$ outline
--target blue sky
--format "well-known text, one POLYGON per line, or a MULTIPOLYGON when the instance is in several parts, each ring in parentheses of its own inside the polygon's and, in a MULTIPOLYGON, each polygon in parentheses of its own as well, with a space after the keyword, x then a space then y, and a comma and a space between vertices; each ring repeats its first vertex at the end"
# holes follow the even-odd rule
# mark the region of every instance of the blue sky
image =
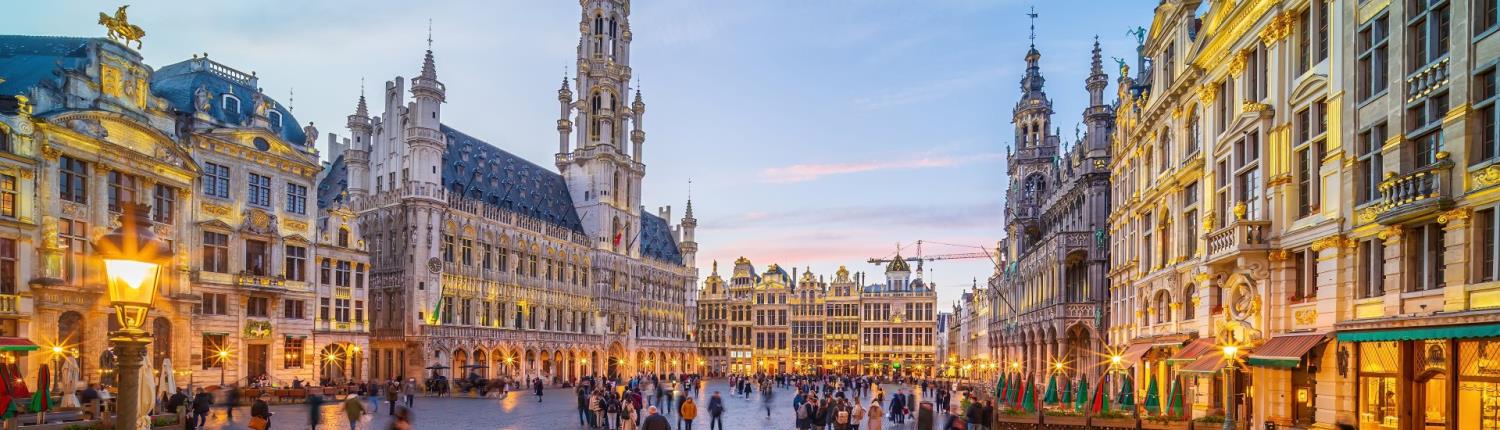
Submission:
MULTIPOLYGON (((897 247, 925 239, 927 254, 970 252, 993 244, 1003 235, 1004 155, 1013 133, 1010 119, 1027 48, 1027 7, 1037 6, 1037 47, 1062 134, 1070 138, 1087 100, 1083 85, 1094 35, 1099 34, 1105 57, 1134 58, 1134 40, 1125 30, 1149 24, 1155 1, 866 0, 773 0, 757 1, 637 0, 632 4, 632 63, 647 103, 644 202, 649 211, 670 204, 679 218, 691 179, 703 275, 715 259, 728 266, 739 256, 749 257, 762 270, 772 262, 829 275, 841 264, 879 279, 879 269, 863 260, 891 255, 897 247)), ((378 96, 383 81, 418 72, 431 18, 438 74, 449 90, 444 122, 544 166, 556 151, 557 87, 575 55, 579 14, 577 1, 271 1, 248 2, 136 1, 129 9, 131 21, 147 31, 142 54, 157 68, 206 51, 214 60, 257 74, 267 94, 294 107, 298 119, 341 134, 365 78, 368 95, 378 96)), ((96 13, 113 12, 119 1, 18 2, 7 6, 9 34, 103 36, 96 13)), ((982 282, 993 270, 986 260, 959 260, 930 263, 926 277, 939 285, 940 304, 945 307, 977 278, 982 282)))

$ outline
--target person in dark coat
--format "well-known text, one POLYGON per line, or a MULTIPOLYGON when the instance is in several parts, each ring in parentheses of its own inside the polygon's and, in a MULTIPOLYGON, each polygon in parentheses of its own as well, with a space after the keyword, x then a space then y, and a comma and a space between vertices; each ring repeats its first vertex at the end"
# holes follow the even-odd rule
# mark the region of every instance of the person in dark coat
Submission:
POLYGON ((186 405, 188 398, 182 389, 178 389, 168 398, 167 407, 168 411, 175 413, 179 411, 179 409, 186 405))
POLYGON ((710 417, 710 425, 709 430, 714 430, 717 425, 717 429, 721 430, 723 429, 722 416, 725 408, 719 392, 715 391, 710 399, 707 407, 710 417))
POLYGON ((983 406, 978 402, 972 402, 964 413, 965 419, 972 426, 982 425, 983 421, 983 406))
POLYGON ((200 387, 193 400, 192 406, 193 418, 195 424, 195 428, 200 428, 206 424, 206 420, 213 404, 213 399, 211 395, 206 392, 200 387))
POLYGON ((267 424, 266 430, 270 429, 271 416, 273 415, 269 410, 269 404, 262 398, 257 398, 252 405, 250 412, 252 417, 258 417, 264 419, 267 424))
POLYGON ((648 415, 644 420, 641 429, 642 430, 671 430, 670 422, 663 416, 658 413, 658 409, 656 406, 652 406, 647 409, 648 415))

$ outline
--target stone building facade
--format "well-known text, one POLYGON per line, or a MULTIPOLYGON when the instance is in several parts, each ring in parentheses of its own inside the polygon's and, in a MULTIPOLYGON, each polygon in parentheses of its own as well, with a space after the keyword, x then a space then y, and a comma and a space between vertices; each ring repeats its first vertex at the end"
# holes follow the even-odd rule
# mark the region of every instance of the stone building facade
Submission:
MULTIPOLYGON (((153 228, 177 253, 158 286, 159 294, 146 329, 153 335, 149 363, 159 370, 169 358, 180 382, 201 386, 256 381, 278 384, 315 378, 311 363, 315 321, 311 308, 315 295, 310 266, 318 251, 314 221, 320 212, 311 187, 321 168, 314 146, 316 131, 297 122, 290 110, 261 91, 258 78, 202 56, 153 70, 136 51, 106 38, 0 36, 0 147, 0 202, 0 223, 11 223, 0 235, 0 301, 5 343, 29 379, 43 362, 57 366, 64 358, 77 360, 85 381, 107 383, 114 381, 107 334, 118 327, 103 288, 102 268, 91 243, 112 228, 128 203, 150 205, 153 228)), ((363 261, 362 251, 351 247, 349 261, 363 261)))
POLYGON ((1491 36, 1500 27, 1493 1, 1410 2, 1261 0, 1165 2, 1140 47, 1151 64, 1132 79, 1124 80, 1115 146, 1118 208, 1110 219, 1113 252, 1110 343, 1139 388, 1151 379, 1184 383, 1193 416, 1221 414, 1227 408, 1255 428, 1269 422, 1296 428, 1348 425, 1363 429, 1496 428, 1494 357, 1500 354, 1500 301, 1493 280, 1495 177, 1494 66, 1500 46, 1491 36), (1237 369, 1227 382, 1223 369, 1231 363, 1237 369), (1240 351, 1225 358, 1224 345, 1240 351))
POLYGON ((748 258, 738 258, 728 286, 718 273, 716 262, 698 299, 700 333, 716 333, 699 346, 712 374, 793 373, 860 373, 892 375, 934 375, 937 345, 945 339, 937 330, 936 299, 934 288, 919 278, 913 280, 905 260, 899 257, 887 267, 887 283, 861 286, 863 277, 842 267, 830 278, 807 271, 787 271, 775 263, 759 275, 748 258))
POLYGON ((1111 203, 1109 163, 1113 152, 1108 143, 1114 128, 1114 107, 1105 101, 1106 78, 1097 41, 1093 50, 1092 71, 1085 83, 1091 101, 1082 116, 1085 132, 1064 152, 1052 118, 1052 102, 1045 92, 1039 52, 1034 46, 1025 54, 1026 71, 1021 81, 1022 95, 1014 107, 1015 149, 1008 154, 1009 183, 1005 212, 1006 234, 998 272, 989 279, 989 310, 988 345, 995 360, 1009 363, 1012 372, 1025 372, 1037 381, 1045 381, 1059 362, 1067 367, 1062 376, 1072 378, 1082 373, 1093 381, 1100 351, 1106 326, 1103 316, 1108 283, 1106 277, 1109 253, 1103 239, 1111 203))
POLYGON ((683 373, 696 372, 692 305, 697 276, 693 216, 690 202, 679 226, 670 226, 670 207, 651 213, 641 206, 645 132, 642 123, 646 106, 639 91, 629 100, 631 30, 628 0, 588 0, 581 3, 575 79, 559 88, 559 146, 554 171, 520 158, 443 122, 442 109, 449 93, 438 77, 433 51, 428 50, 419 74, 408 82, 400 76, 385 83, 379 114, 372 117, 363 96, 347 123, 351 136, 341 153, 330 154, 340 175, 325 177, 319 191, 320 200, 348 201, 371 248, 402 251, 374 255, 370 277, 372 324, 369 350, 372 375, 378 378, 428 376, 427 366, 441 365, 487 377, 538 377, 565 380, 588 376, 683 373))

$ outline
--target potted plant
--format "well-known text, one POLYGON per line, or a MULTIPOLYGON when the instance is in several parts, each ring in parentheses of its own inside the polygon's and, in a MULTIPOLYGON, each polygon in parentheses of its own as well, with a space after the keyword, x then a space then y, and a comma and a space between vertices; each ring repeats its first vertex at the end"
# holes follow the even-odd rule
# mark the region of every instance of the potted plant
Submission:
POLYGON ((1142 419, 1141 428, 1149 430, 1187 430, 1190 424, 1190 420, 1169 415, 1158 415, 1160 416, 1144 417, 1142 419))
POLYGON ((1062 409, 1047 410, 1045 413, 1045 422, 1048 425, 1069 426, 1075 426, 1082 427, 1087 425, 1087 417, 1082 414, 1069 409, 1062 409))
POLYGON ((1136 429, 1136 419, 1130 415, 1119 411, 1102 412, 1091 417, 1090 422, 1091 426, 1095 428, 1132 429, 1136 429))
POLYGON ((1008 408, 1003 410, 997 415, 996 420, 1001 424, 996 428, 1033 428, 1029 426, 1006 426, 1005 423, 1035 425, 1040 424, 1036 413, 1016 408, 1008 408))

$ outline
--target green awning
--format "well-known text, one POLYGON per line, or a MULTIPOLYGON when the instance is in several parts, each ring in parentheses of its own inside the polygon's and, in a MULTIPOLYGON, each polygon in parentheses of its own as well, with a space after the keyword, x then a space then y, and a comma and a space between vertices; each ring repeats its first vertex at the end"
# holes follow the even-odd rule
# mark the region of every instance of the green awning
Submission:
POLYGON ((6 337, 0 337, 0 351, 34 351, 39 349, 38 345, 26 338, 6 337))
POLYGON ((1500 337, 1500 323, 1485 324, 1427 327, 1349 331, 1341 331, 1337 333, 1337 339, 1342 342, 1363 342, 1465 338, 1500 337))

